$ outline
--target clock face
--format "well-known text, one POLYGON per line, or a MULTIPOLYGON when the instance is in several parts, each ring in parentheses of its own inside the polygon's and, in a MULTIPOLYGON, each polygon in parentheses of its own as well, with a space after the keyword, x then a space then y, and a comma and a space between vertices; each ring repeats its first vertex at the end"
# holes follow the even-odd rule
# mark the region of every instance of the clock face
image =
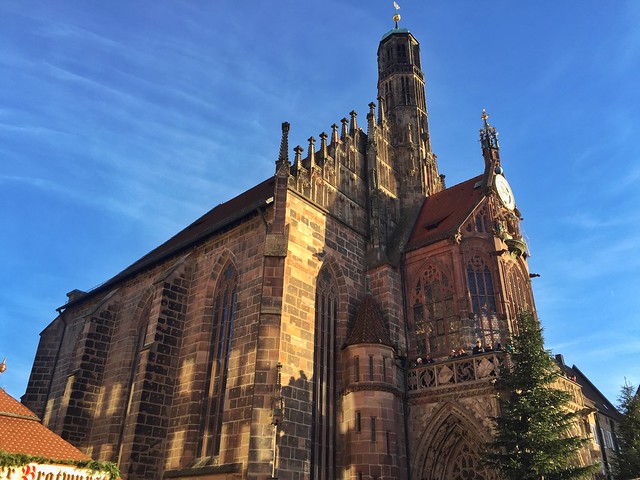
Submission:
POLYGON ((513 210, 515 207, 515 200, 510 186, 505 178, 501 175, 495 175, 495 184, 496 190, 500 199, 506 208, 513 210))

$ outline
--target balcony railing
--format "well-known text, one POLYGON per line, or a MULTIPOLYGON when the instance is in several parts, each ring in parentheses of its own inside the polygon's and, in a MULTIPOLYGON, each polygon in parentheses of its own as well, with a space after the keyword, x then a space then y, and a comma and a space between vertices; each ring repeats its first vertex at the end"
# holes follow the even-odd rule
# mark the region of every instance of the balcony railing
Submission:
POLYGON ((506 366, 506 355, 503 351, 474 355, 470 355, 418 366, 410 368, 407 373, 409 395, 430 390, 463 384, 486 383, 499 377, 501 370, 506 366))

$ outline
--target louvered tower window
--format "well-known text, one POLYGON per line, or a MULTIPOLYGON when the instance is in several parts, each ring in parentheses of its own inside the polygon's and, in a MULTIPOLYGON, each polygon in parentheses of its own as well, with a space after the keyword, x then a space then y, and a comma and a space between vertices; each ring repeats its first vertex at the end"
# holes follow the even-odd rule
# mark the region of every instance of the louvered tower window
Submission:
POLYGON ((212 331, 208 363, 209 369, 209 376, 205 387, 204 412, 202 425, 203 429, 201 437, 201 456, 217 456, 220 451, 220 442, 230 350, 233 332, 237 285, 237 275, 234 266, 230 264, 223 270, 222 275, 217 284, 213 300, 212 331))
POLYGON ((335 418, 336 390, 335 363, 336 327, 338 307, 338 297, 335 282, 329 270, 324 267, 318 277, 316 291, 315 314, 314 358, 312 412, 312 423, 311 480, 327 480, 336 478, 335 467, 336 422, 335 418))

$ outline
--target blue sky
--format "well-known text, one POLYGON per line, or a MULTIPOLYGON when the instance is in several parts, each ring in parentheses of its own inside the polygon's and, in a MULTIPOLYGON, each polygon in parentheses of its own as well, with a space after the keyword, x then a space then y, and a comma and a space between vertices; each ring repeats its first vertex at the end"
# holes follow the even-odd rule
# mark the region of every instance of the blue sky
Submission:
MULTIPOLYGON (((281 121, 291 121, 290 145, 303 144, 355 109, 364 123, 368 103, 376 98, 376 49, 381 36, 392 27, 393 4, 387 0, 305 2, 300 0, 227 2, 90 0, 34 1, 0 1, 0 271, 0 358, 7 356, 8 369, 0 378, 0 385, 16 397, 23 395, 40 334, 73 289, 89 290, 108 279, 213 207, 271 175, 278 152, 281 121)), ((522 213, 531 251, 530 270, 542 276, 534 280, 534 292, 548 347, 582 370, 614 402, 624 379, 640 383, 640 142, 640 1, 605 2, 593 0, 542 1, 402 0, 402 22, 421 42, 433 147, 449 186, 482 172, 483 162, 477 136, 483 107, 500 133, 502 163, 522 213)))

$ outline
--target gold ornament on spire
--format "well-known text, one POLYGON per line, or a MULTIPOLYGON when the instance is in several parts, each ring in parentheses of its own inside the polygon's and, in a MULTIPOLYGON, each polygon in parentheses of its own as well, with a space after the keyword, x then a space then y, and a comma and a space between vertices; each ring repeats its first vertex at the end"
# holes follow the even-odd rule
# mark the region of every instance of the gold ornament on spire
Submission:
POLYGON ((401 15, 397 12, 400 10, 400 6, 394 0, 393 4, 396 11, 396 12, 393 17, 393 19, 395 23, 395 28, 398 29, 398 22, 400 21, 401 17, 401 15))
POLYGON ((6 356, 0 364, 0 374, 1 374, 6 371, 6 356))

